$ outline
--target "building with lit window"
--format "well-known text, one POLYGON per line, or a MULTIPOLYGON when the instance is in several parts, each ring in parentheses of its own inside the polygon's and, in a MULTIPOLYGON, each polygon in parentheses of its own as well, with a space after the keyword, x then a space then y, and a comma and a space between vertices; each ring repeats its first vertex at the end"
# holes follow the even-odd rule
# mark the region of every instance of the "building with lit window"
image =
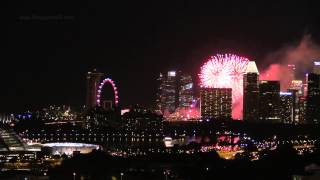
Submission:
POLYGON ((166 117, 175 112, 177 108, 183 109, 184 108, 189 108, 193 102, 193 83, 191 75, 185 74, 179 71, 169 71, 166 73, 160 73, 159 79, 158 77, 159 86, 157 94, 157 110, 160 110, 163 114, 166 117))
POLYGON ((11 130, 5 129, 0 129, 0 151, 25 151, 27 150, 26 146, 21 140, 19 136, 11 130))
POLYGON ((300 112, 299 113, 300 109, 299 99, 304 96, 304 91, 303 84, 302 80, 292 80, 289 87, 288 92, 291 92, 293 97, 293 120, 295 124, 300 123, 301 123, 300 120, 301 119, 300 116, 301 113, 300 112))
POLYGON ((306 116, 306 97, 302 96, 300 97, 299 98, 298 106, 299 110, 299 121, 297 121, 301 124, 307 123, 306 122, 306 118, 305 120, 306 116))
POLYGON ((280 82, 278 81, 268 81, 262 80, 264 81, 260 81, 259 88, 259 118, 261 122, 277 123, 280 122, 280 114, 279 116, 280 108, 280 82))
POLYGON ((320 74, 320 61, 315 61, 314 64, 313 69, 313 73, 318 74, 320 74))
POLYGON ((136 106, 137 107, 131 108, 129 112, 124 113, 122 117, 122 123, 124 127, 125 132, 130 133, 138 133, 153 134, 151 135, 158 134, 162 134, 163 130, 163 116, 160 115, 150 110, 136 106))
POLYGON ((182 74, 179 79, 179 108, 190 108, 193 102, 193 83, 191 75, 183 74, 182 74))
POLYGON ((259 73, 256 65, 254 61, 250 61, 244 74, 243 79, 243 119, 246 120, 250 121, 254 121, 258 120, 259 114, 259 73))
POLYGON ((293 107, 294 101, 294 97, 292 92, 280 92, 280 118, 282 123, 291 124, 295 123, 294 122, 294 116, 293 118, 294 111, 293 107))
POLYGON ((312 124, 319 124, 320 122, 320 74, 313 73, 309 73, 307 79, 307 94, 306 101, 307 99, 306 116, 306 122, 312 124))
POLYGON ((170 71, 165 74, 161 73, 158 79, 159 85, 157 97, 157 109, 161 111, 164 114, 168 113, 169 114, 174 112, 178 105, 178 89, 177 80, 178 82, 177 76, 177 72, 175 71, 170 71))
POLYGON ((302 80, 292 80, 290 84, 290 85, 289 89, 293 89, 298 91, 297 92, 299 96, 303 96, 303 84, 302 80))
POLYGON ((92 108, 97 105, 97 91, 103 76, 104 76, 104 74, 99 72, 95 69, 91 72, 88 72, 86 77, 87 81, 86 94, 86 107, 88 108, 92 108))
POLYGON ((201 118, 204 119, 229 119, 231 118, 232 108, 232 89, 230 88, 201 88, 200 91, 200 110, 201 118))
POLYGON ((13 159, 22 160, 34 160, 36 157, 36 152, 41 151, 41 147, 30 146, 24 143, 23 141, 13 130, 2 127, 0 127, 0 163, 3 163, 8 162, 13 159))

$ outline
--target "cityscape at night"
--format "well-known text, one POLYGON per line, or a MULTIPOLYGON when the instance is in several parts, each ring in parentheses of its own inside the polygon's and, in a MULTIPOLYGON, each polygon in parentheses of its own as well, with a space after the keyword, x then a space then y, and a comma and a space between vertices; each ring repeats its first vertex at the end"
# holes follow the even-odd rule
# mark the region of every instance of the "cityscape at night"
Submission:
POLYGON ((0 74, 2 85, 0 89, 0 179, 9 180, 98 180, 102 179, 119 180, 204 180, 208 179, 301 180, 320 180, 320 27, 317 6, 304 2, 233 3, 173 1, 169 3, 161 2, 101 2, 70 2, 58 3, 40 2, 8 3, 12 17, 8 24, 8 43, 0 74))

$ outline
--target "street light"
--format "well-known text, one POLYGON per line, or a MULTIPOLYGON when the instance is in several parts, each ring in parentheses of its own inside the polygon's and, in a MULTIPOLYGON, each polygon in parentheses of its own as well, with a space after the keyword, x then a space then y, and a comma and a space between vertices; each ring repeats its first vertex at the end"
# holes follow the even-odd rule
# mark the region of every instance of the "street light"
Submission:
POLYGON ((120 175, 121 175, 120 180, 122 180, 122 176, 125 174, 121 172, 120 175))
POLYGON ((73 180, 75 180, 76 173, 74 171, 73 174, 73 180))

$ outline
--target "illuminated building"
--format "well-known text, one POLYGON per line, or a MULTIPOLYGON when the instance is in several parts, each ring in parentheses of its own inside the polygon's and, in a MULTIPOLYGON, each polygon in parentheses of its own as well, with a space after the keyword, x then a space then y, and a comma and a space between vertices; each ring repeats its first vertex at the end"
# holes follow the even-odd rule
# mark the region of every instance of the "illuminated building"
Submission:
POLYGON ((92 152, 92 150, 97 150, 102 148, 98 145, 81 143, 59 142, 61 143, 47 143, 43 144, 43 147, 47 147, 51 149, 50 150, 51 154, 56 155, 60 155, 64 154, 68 155, 72 155, 76 152, 78 152, 82 154, 84 154, 92 152))
POLYGON ((135 108, 130 109, 130 111, 123 114, 122 119, 124 126, 124 130, 127 132, 142 133, 140 132, 151 134, 162 134, 163 130, 163 118, 162 116, 155 113, 150 110, 138 107, 133 107, 135 108))
POLYGON ((290 86, 288 90, 288 92, 291 92, 293 97, 293 119, 294 123, 300 123, 300 106, 299 101, 300 97, 304 96, 304 89, 302 80, 292 80, 290 86))
POLYGON ((99 72, 98 73, 96 69, 95 68, 93 72, 88 72, 87 75, 87 83, 86 100, 86 104, 87 108, 92 108, 97 105, 97 91, 99 87, 101 80, 104 74, 99 72))
POLYGON ((193 101, 193 85, 192 78, 190 75, 184 74, 179 71, 180 72, 174 71, 169 71, 165 74, 161 73, 158 79, 159 85, 157 96, 157 109, 159 110, 167 117, 171 114, 175 112, 178 107, 181 109, 185 108, 189 108, 192 105, 193 101))
POLYGON ((17 158, 17 160, 34 160, 36 157, 36 153, 42 149, 38 148, 35 148, 24 143, 18 135, 12 130, 4 128, 0 128, 0 163, 8 162, 13 158, 17 158))
POLYGON ((200 112, 198 107, 196 107, 182 108, 178 107, 175 112, 166 117, 166 120, 169 121, 198 121, 200 118, 200 112))
POLYGON ((294 97, 292 92, 280 92, 280 118, 283 123, 291 124, 294 123, 293 111, 294 111, 293 107, 294 101, 294 97))
POLYGON ((28 112, 20 114, 16 114, 15 117, 20 121, 33 121, 37 119, 42 121, 43 124, 47 126, 54 125, 68 125, 66 124, 74 125, 78 125, 82 126, 83 124, 83 118, 80 112, 77 112, 71 109, 70 106, 63 105, 61 106, 57 106, 51 105, 51 106, 44 108, 41 109, 34 112, 28 112))
POLYGON ((20 140, 19 136, 12 131, 13 130, 3 129, 1 127, 0 132, 0 151, 26 151, 27 149, 25 144, 20 140))
POLYGON ((313 73, 318 74, 320 74, 320 61, 315 61, 314 64, 313 69, 313 73))
POLYGON ((107 127, 111 127, 119 118, 120 112, 119 112, 112 110, 107 110, 102 107, 95 107, 86 112, 85 117, 84 127, 87 129, 97 129, 107 127))
POLYGON ((164 113, 166 120, 171 121, 191 120, 195 120, 200 118, 199 111, 199 109, 194 106, 195 102, 193 94, 193 83, 192 78, 190 75, 178 73, 177 75, 180 76, 176 79, 180 80, 177 82, 178 88, 178 93, 179 91, 178 98, 178 106, 175 110, 175 111, 169 114, 164 113))
POLYGON ((298 95, 301 96, 303 95, 303 84, 302 80, 292 80, 290 85, 289 89, 293 89, 298 91, 298 95))
POLYGON ((259 117, 260 121, 271 122, 280 122, 279 112, 280 100, 280 82, 278 81, 266 81, 262 80, 264 81, 260 81, 259 88, 259 117))
POLYGON ((177 79, 177 75, 176 71, 170 71, 165 74, 160 73, 160 75, 158 79, 159 83, 160 83, 159 86, 157 97, 158 95, 157 102, 157 108, 164 114, 169 113, 169 114, 174 112, 178 105, 177 98, 178 100, 178 92, 177 79))
POLYGON ((306 121, 305 122, 306 115, 305 117, 306 111, 306 97, 302 96, 300 97, 299 98, 298 106, 299 110, 299 118, 298 122, 301 124, 305 123, 306 121))
POLYGON ((0 114, 0 123, 4 124, 8 124, 10 125, 11 123, 15 123, 17 122, 17 118, 12 114, 8 115, 9 114, 0 114))
POLYGON ((307 99, 306 116, 306 122, 312 124, 316 124, 320 123, 320 79, 320 74, 310 73, 307 78, 307 99))
POLYGON ((183 74, 180 76, 179 87, 179 108, 190 108, 191 104, 192 106, 193 98, 193 84, 192 77, 189 75, 183 74))
POLYGON ((204 119, 229 119, 231 118, 232 108, 232 89, 230 88, 201 88, 200 93, 200 110, 201 118, 204 119))
POLYGON ((258 119, 259 115, 259 73, 256 65, 254 61, 250 61, 244 74, 243 79, 243 118, 244 120, 253 121, 258 119))

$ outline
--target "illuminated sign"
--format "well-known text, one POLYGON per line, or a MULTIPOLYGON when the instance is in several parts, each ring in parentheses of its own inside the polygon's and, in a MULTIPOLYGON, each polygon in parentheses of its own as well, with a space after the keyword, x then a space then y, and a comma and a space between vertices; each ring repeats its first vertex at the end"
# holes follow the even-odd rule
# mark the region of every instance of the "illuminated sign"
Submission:
POLYGON ((320 66, 320 61, 315 61, 314 64, 316 66, 320 66))
POLYGON ((176 72, 174 71, 169 71, 168 74, 169 77, 175 77, 176 76, 176 72))
POLYGON ((287 96, 292 95, 292 93, 290 92, 280 92, 280 95, 287 96))
POLYGON ((188 83, 190 84, 186 84, 184 88, 185 89, 191 89, 193 87, 193 83, 188 83))
POLYGON ((130 109, 122 109, 121 111, 121 115, 126 114, 124 113, 130 112, 130 109))
POLYGON ((294 88, 301 88, 303 84, 304 83, 300 80, 292 80, 291 83, 291 87, 294 88))

